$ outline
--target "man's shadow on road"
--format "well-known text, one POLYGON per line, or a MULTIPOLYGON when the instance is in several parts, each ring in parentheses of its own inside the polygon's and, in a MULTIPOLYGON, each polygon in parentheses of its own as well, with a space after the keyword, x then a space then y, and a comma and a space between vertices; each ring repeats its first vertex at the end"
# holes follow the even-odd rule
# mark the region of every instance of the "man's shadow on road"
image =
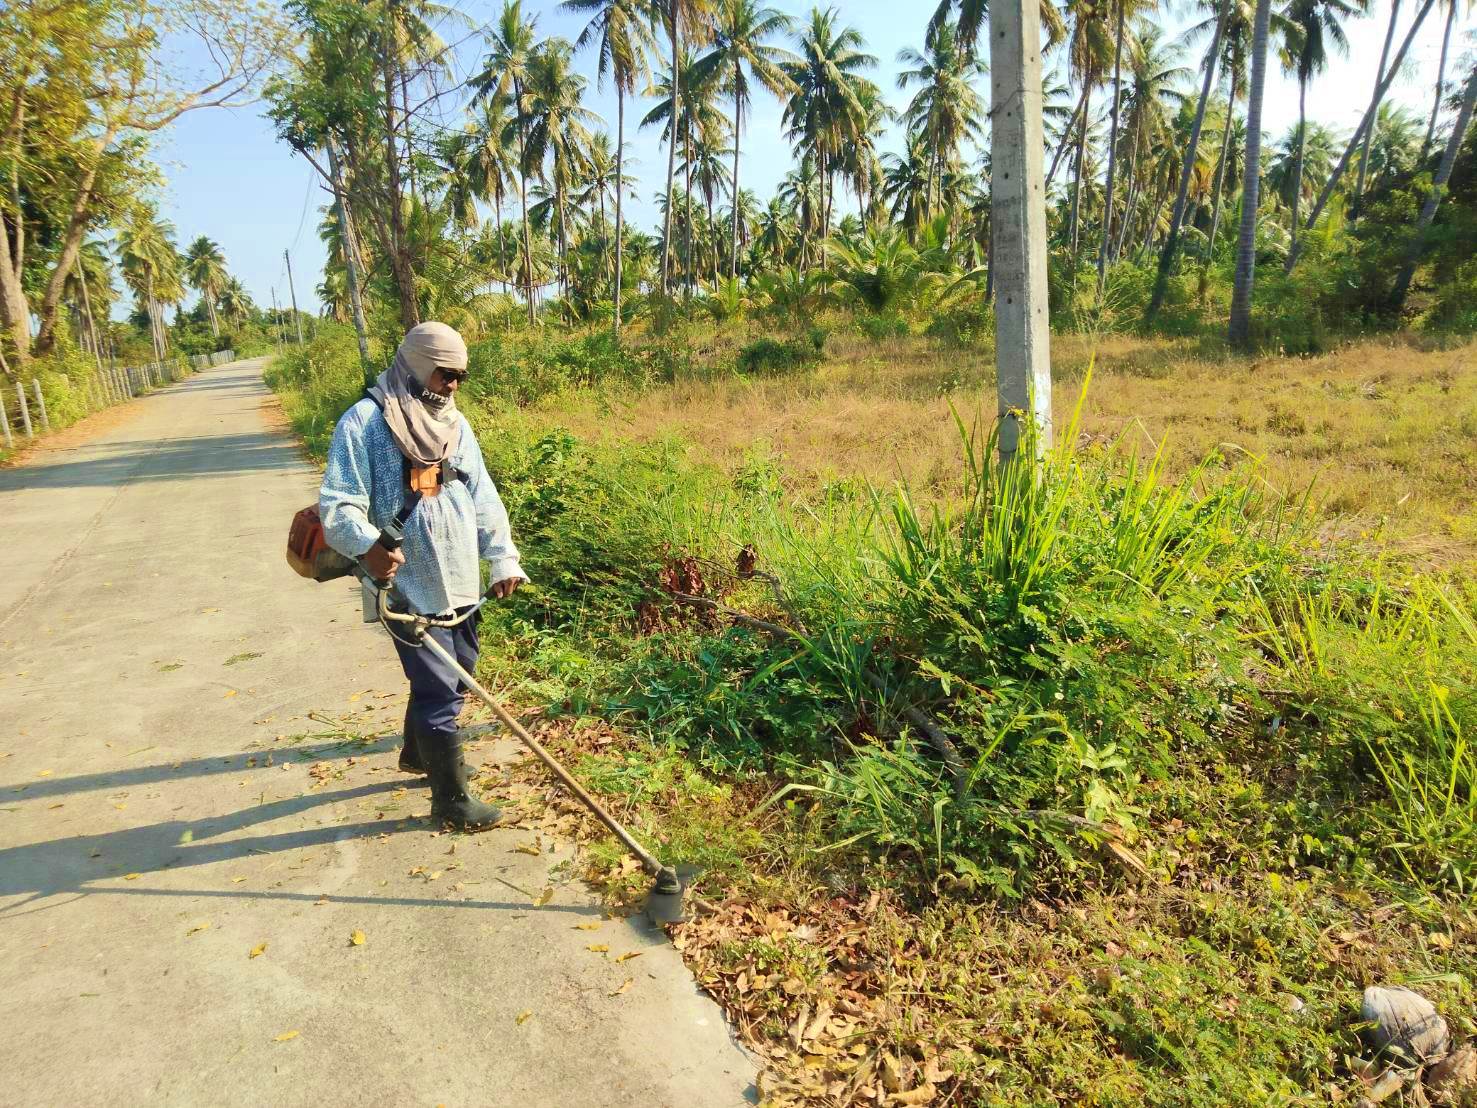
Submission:
MULTIPOLYGON (((233 812, 197 820, 172 820, 118 831, 75 836, 0 849, 0 897, 19 896, 23 898, 0 909, 1 919, 52 907, 35 903, 63 895, 111 894, 273 900, 317 901, 321 894, 242 889, 164 889, 115 884, 126 877, 155 873, 371 838, 429 828, 424 818, 390 816, 356 823, 337 823, 263 835, 231 837, 235 832, 304 813, 318 807, 346 803, 402 790, 402 781, 371 783, 330 792, 313 792, 259 804, 233 812)), ((532 910, 533 892, 508 886, 530 898, 521 902, 459 901, 407 897, 334 895, 334 902, 404 906, 532 910)), ((85 789, 105 786, 85 776, 53 783, 64 787, 43 795, 74 791, 81 780, 85 789)), ((598 916, 598 907, 546 905, 539 909, 598 916)), ((166 767, 141 767, 133 781, 166 779, 154 775, 166 767)), ((201 763, 216 764, 234 759, 206 759, 201 763)))

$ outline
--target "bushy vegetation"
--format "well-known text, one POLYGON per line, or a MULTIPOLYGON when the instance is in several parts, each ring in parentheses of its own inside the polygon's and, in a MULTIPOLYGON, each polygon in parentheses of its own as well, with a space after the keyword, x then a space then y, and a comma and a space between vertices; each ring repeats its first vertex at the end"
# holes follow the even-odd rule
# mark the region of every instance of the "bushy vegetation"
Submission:
MULTIPOLYGON (((1083 444, 1074 420, 1042 466, 996 467, 989 425, 960 413, 955 481, 933 489, 799 481, 761 445, 725 473, 675 439, 582 441, 557 426, 559 403, 523 407, 497 381, 508 354, 501 343, 475 347, 466 408, 511 512, 533 585, 484 623, 486 668, 538 704, 594 786, 626 797, 634 819, 667 853, 708 867, 705 890, 819 915, 888 889, 889 965, 927 987, 895 1003, 885 1027, 905 1018, 968 1091, 1022 1103, 1103 1082, 1121 1098, 1173 1103, 1287 1096, 1348 1078, 1339 1057, 1359 1051, 1350 1031, 1351 978, 1421 972, 1451 1013, 1469 1002, 1473 939, 1457 908, 1472 890, 1477 791, 1474 597, 1461 579, 1414 572, 1370 549, 1326 543, 1316 511, 1273 492, 1252 467, 1214 456, 1187 471, 1118 441, 1083 444), (1374 904, 1388 927, 1375 946, 1327 949, 1326 932, 1374 904), (986 979, 1000 980, 1018 1021, 1004 1038, 974 1011, 986 979), (616 727, 615 745, 580 746, 580 729, 616 727), (1416 955, 1410 941, 1435 929, 1447 945, 1416 955)), ((274 372, 294 418, 321 444, 327 418, 352 400, 358 361, 342 341, 332 367, 326 347, 282 360, 274 372)), ((779 967, 825 993, 825 943, 784 953, 744 944, 703 948, 709 986, 739 1007, 764 1002, 732 991, 739 973, 779 967)), ((570 350, 551 345, 546 368, 518 361, 529 376, 558 372, 570 350)))

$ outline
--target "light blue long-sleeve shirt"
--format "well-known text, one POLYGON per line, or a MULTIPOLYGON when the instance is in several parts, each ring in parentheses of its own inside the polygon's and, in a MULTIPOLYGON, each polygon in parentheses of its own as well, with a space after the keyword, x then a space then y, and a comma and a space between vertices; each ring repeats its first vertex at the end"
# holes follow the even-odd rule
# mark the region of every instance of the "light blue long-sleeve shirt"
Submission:
MULTIPOLYGON (((524 576, 504 505, 489 474, 471 426, 460 413, 461 435, 449 460, 468 477, 444 485, 437 496, 422 498, 405 524, 402 552, 406 558, 395 579, 396 590, 416 612, 432 616, 477 602, 481 589, 479 557, 489 562, 490 582, 524 576)), ((319 512, 329 546, 355 559, 365 554, 405 504, 405 483, 402 456, 375 401, 364 397, 346 412, 334 430, 320 492, 319 512)))

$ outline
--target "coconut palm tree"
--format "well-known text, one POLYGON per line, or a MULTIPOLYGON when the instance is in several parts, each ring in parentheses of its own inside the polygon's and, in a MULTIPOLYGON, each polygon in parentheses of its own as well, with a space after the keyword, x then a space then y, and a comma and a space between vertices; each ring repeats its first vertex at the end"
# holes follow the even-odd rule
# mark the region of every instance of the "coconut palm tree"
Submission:
POLYGON ((225 260, 219 246, 206 236, 201 235, 190 244, 184 259, 184 275, 191 286, 199 292, 206 306, 213 337, 219 337, 219 326, 216 311, 217 297, 228 276, 225 267, 225 260))
MULTIPOLYGON (((1391 10, 1376 76, 1375 88, 1368 111, 1377 112, 1385 94, 1384 80, 1400 12, 1401 0, 1391 0, 1391 10)), ((1363 146, 1356 183, 1349 211, 1350 224, 1358 220, 1365 188, 1369 159, 1372 129, 1366 129, 1363 136, 1363 146)))
MULTIPOLYGON (((777 97, 787 95, 795 87, 783 68, 785 63, 794 60, 788 52, 768 42, 777 35, 791 32, 792 23, 788 16, 755 0, 719 0, 713 23, 713 49, 697 61, 691 75, 692 81, 714 86, 726 80, 726 89, 733 102, 732 125, 732 186, 735 196, 739 187, 740 151, 744 116, 752 102, 751 78, 777 97)), ((739 236, 738 207, 732 206, 730 242, 730 277, 737 277, 739 236)))
POLYGON ((1246 126, 1246 155, 1236 266, 1228 334, 1231 346, 1245 349, 1250 343, 1250 308, 1255 276, 1255 238, 1261 174, 1260 157, 1262 112, 1271 19, 1271 0, 1257 0, 1251 46, 1251 85, 1249 90, 1246 126))
POLYGON ((588 161, 587 150, 592 136, 587 126, 599 118, 582 104, 586 81, 572 69, 573 47, 566 39, 554 38, 542 44, 531 59, 526 89, 528 123, 526 149, 527 164, 536 168, 552 188, 554 198, 561 288, 567 287, 566 257, 569 245, 567 210, 568 196, 588 161))
MULTIPOLYGON (((675 121, 680 115, 679 105, 683 86, 683 43, 685 34, 689 48, 706 42, 712 25, 713 9, 711 0, 655 0, 658 16, 668 36, 670 48, 667 116, 675 121)), ((668 296, 670 288, 670 258, 671 226, 677 159, 677 131, 673 129, 668 132, 668 163, 661 264, 662 294, 668 296)))
MULTIPOLYGON (((1445 0, 1448 9, 1439 59, 1433 104, 1421 153, 1421 162, 1425 162, 1433 143, 1445 88, 1445 77, 1451 37, 1458 11, 1458 0, 1445 0)), ((1466 7, 1469 14, 1474 5, 1474 0, 1468 0, 1466 7)))
POLYGON ((660 17, 654 0, 564 0, 561 9, 590 14, 591 18, 575 43, 580 50, 594 45, 597 57, 597 75, 602 82, 608 76, 615 88, 617 99, 617 121, 614 194, 615 224, 613 310, 612 317, 614 333, 618 336, 621 328, 624 240, 623 203, 624 191, 624 110, 626 97, 634 93, 638 79, 645 80, 649 77, 649 56, 655 53, 657 46, 651 26, 660 17))
POLYGON ((1369 149, 1369 190, 1416 171, 1420 163, 1420 121, 1413 111, 1400 105, 1386 102, 1382 103, 1376 117, 1369 149))
MULTIPOLYGON (((1436 0, 1419 0, 1420 4, 1415 17, 1383 78, 1377 84, 1372 101, 1316 199, 1304 225, 1305 230, 1315 226, 1348 167, 1355 149, 1363 140, 1374 123, 1378 104, 1388 91, 1424 21, 1434 6, 1436 0)), ((1301 255, 1301 237, 1288 250, 1283 272, 1290 275, 1301 255)))
POLYGON ((102 352, 95 310, 106 322, 114 299, 112 280, 112 264, 105 245, 100 240, 87 240, 80 246, 73 271, 66 279, 63 293, 73 304, 78 324, 79 344, 83 350, 91 350, 100 368, 102 352))
POLYGON ((1075 271, 1080 237, 1081 196, 1088 153, 1088 133, 1092 122, 1091 93, 1104 77, 1112 51, 1112 36, 1109 28, 1107 7, 1092 0, 1069 0, 1068 5, 1072 28, 1067 43, 1067 65, 1069 74, 1082 90, 1078 127, 1078 138, 1074 162, 1074 177, 1068 230, 1071 248, 1071 263, 1075 271))
POLYGON ((1392 293, 1392 302, 1396 312, 1402 308, 1424 245, 1425 234, 1434 218, 1477 105, 1477 67, 1474 67, 1467 80, 1454 125, 1423 206, 1407 252, 1407 257, 1397 277, 1392 293))
POLYGON ((791 138, 813 158, 820 190, 818 220, 824 262, 824 240, 831 225, 832 181, 843 146, 861 139, 871 125, 865 97, 877 87, 860 72, 877 66, 877 58, 863 52, 864 40, 856 29, 837 26, 837 9, 814 9, 799 38, 799 56, 783 66, 794 88, 784 108, 783 119, 791 138))
MULTIPOLYGON (((705 239, 717 232, 714 210, 716 199, 722 193, 731 191, 731 179, 725 159, 731 155, 731 149, 726 145, 728 136, 726 124, 721 128, 698 129, 681 167, 685 179, 691 182, 703 200, 706 211, 705 239)), ((720 253, 717 240, 704 242, 704 252, 711 255, 714 287, 719 279, 719 267, 720 253)))
POLYGON ((238 278, 230 277, 220 292, 220 306, 222 311, 236 322, 238 327, 244 323, 253 306, 251 298, 238 278))
POLYGON ((1302 176, 1307 134, 1306 100, 1308 84, 1327 68, 1330 46, 1345 56, 1348 52, 1348 43, 1341 21, 1360 13, 1360 8, 1343 0, 1291 0, 1284 14, 1286 21, 1284 36, 1286 43, 1283 55, 1284 69, 1295 73, 1299 87, 1299 121, 1297 129, 1297 153, 1290 190, 1292 216, 1291 223, 1293 240, 1297 239, 1302 193, 1302 176))
POLYGON ((1204 77, 1194 121, 1187 141, 1184 146, 1177 197, 1161 251, 1155 283, 1145 314, 1146 322, 1152 322, 1162 304, 1179 245, 1179 237, 1184 218, 1190 183, 1199 150, 1199 141, 1220 55, 1220 44, 1235 0, 1217 0, 1218 12, 1210 46, 1205 55, 1204 77))
MULTIPOLYGON (((701 80, 692 51, 683 50, 677 71, 686 74, 683 96, 679 100, 675 129, 671 109, 674 101, 670 94, 674 74, 669 68, 647 91, 657 102, 641 121, 641 127, 662 125, 664 140, 675 148, 679 145, 684 152, 681 161, 684 177, 680 205, 675 193, 670 194, 670 203, 675 206, 675 213, 664 212, 664 235, 672 234, 672 222, 681 212, 685 278, 690 282, 692 275, 691 259, 693 226, 691 213, 693 150, 699 142, 719 143, 727 140, 719 137, 726 134, 727 122, 716 103, 722 75, 716 69, 701 80)), ((663 251, 667 266, 668 292, 672 269, 667 245, 664 241, 663 251)), ((688 283, 684 292, 690 295, 691 289, 688 283)), ((660 202, 666 207, 668 198, 660 202)))
MULTIPOLYGON (((959 14, 956 22, 960 47, 972 56, 976 51, 979 35, 988 18, 988 0, 941 0, 926 29, 930 41, 940 28, 953 20, 953 13, 957 9, 959 14)), ((1043 50, 1051 50, 1066 37, 1066 27, 1061 11, 1052 0, 1040 0, 1040 25, 1044 34, 1043 50)))
POLYGON ((889 153, 883 155, 884 175, 884 194, 890 205, 891 218, 911 236, 915 236, 928 218, 929 196, 931 189, 932 158, 922 135, 911 135, 905 153, 901 155, 889 153))
POLYGON ((508 278, 503 221, 503 210, 509 186, 520 174, 517 147, 517 122, 511 93, 494 91, 481 102, 474 133, 474 149, 466 167, 472 194, 493 207, 495 227, 494 245, 497 271, 506 285, 508 278))
MULTIPOLYGON (((1110 253, 1115 194, 1117 185, 1117 163, 1122 103, 1122 64, 1127 36, 1130 0, 1117 0, 1112 86, 1113 92, 1110 113, 1110 129, 1108 143, 1107 189, 1104 204, 1104 212, 1098 262, 1099 292, 1101 297, 1110 253)), ((1152 0, 1131 0, 1137 4, 1152 3, 1152 0)))
MULTIPOLYGON (((1145 184, 1152 186, 1154 181, 1141 182, 1140 165, 1154 169, 1152 151, 1162 149, 1173 132, 1173 120, 1184 104, 1187 95, 1178 87, 1191 75, 1191 70, 1182 64, 1182 48, 1157 25, 1142 21, 1136 26, 1129 47, 1129 78, 1126 99, 1125 129, 1128 155, 1127 186, 1122 224, 1110 262, 1120 257, 1127 243, 1137 203, 1146 193, 1145 184)), ((1157 201, 1150 209, 1157 212, 1157 201)))
MULTIPOLYGON (((1338 156, 1339 141, 1330 129, 1316 122, 1293 125, 1276 144, 1266 178, 1267 185, 1281 202, 1294 212, 1299 209, 1301 201, 1314 195, 1321 188, 1338 156)), ((1297 222, 1295 217, 1293 227, 1295 241, 1297 222)))
POLYGON ((939 210, 939 190, 945 171, 956 168, 961 160, 960 148, 966 141, 978 141, 983 135, 984 105, 973 83, 987 71, 984 63, 960 47, 955 26, 946 22, 932 37, 925 53, 905 47, 897 56, 897 62, 905 67, 897 76, 898 89, 918 88, 902 114, 911 135, 922 139, 929 156, 929 186, 926 197, 927 218, 939 210))
POLYGON ((478 97, 484 99, 497 92, 508 99, 517 137, 519 195, 522 221, 523 257, 523 283, 529 325, 535 324, 534 287, 532 268, 532 250, 527 201, 528 181, 531 171, 527 148, 527 132, 529 109, 526 86, 536 50, 535 39, 536 18, 524 19, 521 8, 522 0, 505 0, 493 34, 488 39, 489 49, 482 72, 473 78, 471 83, 478 97))
POLYGON ((179 283, 179 257, 173 242, 174 226, 159 217, 156 209, 144 202, 133 206, 118 229, 117 240, 125 281, 138 297, 147 314, 156 360, 162 360, 167 350, 162 311, 163 306, 179 283))
POLYGON ((843 182, 851 188, 858 200, 858 216, 864 223, 880 214, 881 195, 884 183, 882 166, 878 148, 885 139, 887 126, 896 115, 886 103, 881 89, 869 81, 858 86, 858 98, 862 105, 864 124, 842 147, 836 163, 836 168, 843 182))

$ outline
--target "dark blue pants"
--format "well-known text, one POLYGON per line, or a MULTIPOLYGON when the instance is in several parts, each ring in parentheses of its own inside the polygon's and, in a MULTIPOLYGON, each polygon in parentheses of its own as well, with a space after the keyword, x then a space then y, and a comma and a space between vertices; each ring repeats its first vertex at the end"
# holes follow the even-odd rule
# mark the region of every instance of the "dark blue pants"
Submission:
MULTIPOLYGON (((394 632, 392 636, 404 673, 410 684, 410 700, 406 719, 424 733, 446 733, 455 731, 467 689, 448 665, 428 648, 403 641, 402 625, 392 625, 394 632)), ((479 651, 478 628, 481 613, 475 613, 454 628, 430 628, 427 632, 470 673, 474 673, 479 651)))

